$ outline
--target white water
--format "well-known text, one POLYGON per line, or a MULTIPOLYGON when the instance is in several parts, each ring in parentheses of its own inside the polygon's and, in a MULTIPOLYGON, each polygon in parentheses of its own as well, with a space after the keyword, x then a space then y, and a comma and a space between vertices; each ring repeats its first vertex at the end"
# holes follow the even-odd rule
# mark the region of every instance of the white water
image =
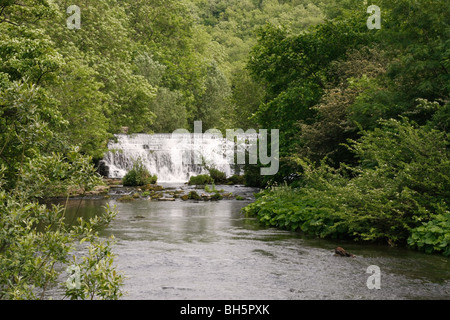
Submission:
POLYGON ((205 167, 202 163, 202 160, 208 167, 213 167, 225 173, 228 177, 236 173, 230 161, 230 152, 234 153, 234 147, 231 142, 226 139, 213 136, 207 136, 203 135, 200 139, 195 139, 194 134, 156 134, 152 135, 146 134, 142 134, 128 135, 122 134, 116 136, 118 142, 110 142, 108 147, 109 151, 105 156, 103 160, 103 164, 107 169, 107 177, 120 179, 124 177, 129 170, 133 167, 134 162, 139 161, 148 169, 150 173, 158 175, 158 182, 187 182, 191 176, 208 173, 205 167))

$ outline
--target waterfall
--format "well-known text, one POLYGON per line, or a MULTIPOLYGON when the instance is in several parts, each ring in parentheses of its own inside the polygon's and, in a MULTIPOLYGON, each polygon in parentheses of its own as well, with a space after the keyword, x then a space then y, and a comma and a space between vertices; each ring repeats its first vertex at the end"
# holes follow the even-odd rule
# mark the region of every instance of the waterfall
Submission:
POLYGON ((136 161, 142 163, 150 173, 158 175, 158 182, 187 182, 191 176, 208 173, 205 166, 213 167, 225 173, 228 177, 236 173, 233 164, 229 162, 230 152, 234 152, 231 142, 226 139, 213 136, 204 136, 200 139, 196 140, 195 134, 137 134, 131 135, 121 134, 115 135, 115 141, 111 141, 108 146, 109 150, 100 164, 100 173, 109 178, 119 179, 124 177, 136 161))

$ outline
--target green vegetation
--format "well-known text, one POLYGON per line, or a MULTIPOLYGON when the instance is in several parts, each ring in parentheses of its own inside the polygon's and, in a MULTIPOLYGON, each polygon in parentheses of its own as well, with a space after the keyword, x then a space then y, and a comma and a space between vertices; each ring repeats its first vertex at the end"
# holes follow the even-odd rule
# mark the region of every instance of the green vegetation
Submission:
POLYGON ((205 192, 212 193, 212 192, 216 193, 219 191, 216 188, 215 184, 213 183, 211 187, 209 185, 205 185, 205 192))
POLYGON ((206 185, 210 183, 212 183, 215 181, 208 175, 200 175, 196 176, 192 176, 190 179, 188 184, 191 185, 206 185))
POLYGON ((216 185, 217 184, 221 184, 226 183, 227 180, 226 175, 223 171, 222 173, 221 171, 214 168, 210 168, 208 171, 210 176, 216 185))
POLYGON ((215 189, 215 184, 232 185, 245 184, 245 177, 238 175, 234 175, 229 178, 227 178, 225 173, 213 168, 208 168, 209 174, 205 174, 191 177, 188 183, 190 185, 200 185, 198 186, 204 185, 206 190, 206 188, 209 188, 208 184, 212 184, 215 189))
POLYGON ((245 177, 251 185, 270 186, 259 195, 257 201, 243 209, 248 214, 255 215, 266 225, 301 231, 321 237, 341 238, 410 246, 424 251, 450 255, 449 200, 450 175, 448 119, 449 111, 449 41, 449 21, 450 4, 446 1, 381 0, 376 2, 382 9, 383 20, 381 30, 367 30, 364 5, 361 1, 338 1, 326 11, 331 20, 312 27, 302 34, 294 34, 285 29, 270 25, 260 30, 258 44, 253 48, 248 67, 254 79, 265 86, 265 98, 255 114, 256 120, 262 127, 281 128, 280 155, 280 170, 277 176, 262 179, 254 174, 256 167, 250 167, 245 177))
POLYGON ((303 188, 292 188, 286 185, 269 189, 259 195, 259 200, 245 208, 245 212, 259 215, 259 219, 267 225, 303 231, 322 237, 341 238, 349 238, 357 240, 404 244, 408 243, 420 246, 419 234, 436 229, 433 241, 424 242, 445 250, 444 238, 450 236, 450 229, 444 224, 439 223, 437 228, 433 228, 435 219, 442 220, 445 209, 445 202, 449 197, 450 179, 446 173, 450 168, 450 158, 447 151, 448 145, 444 134, 433 129, 414 126, 408 122, 391 120, 383 123, 383 127, 364 134, 360 141, 354 143, 349 147, 360 159, 359 166, 334 169, 324 162, 318 167, 300 160, 303 170, 303 188))
POLYGON ((195 191, 190 191, 188 195, 186 196, 188 196, 187 199, 194 200, 201 200, 201 196, 195 191))
POLYGON ((211 200, 214 201, 218 201, 223 199, 223 196, 219 193, 217 192, 211 196, 211 200))
POLYGON ((235 185, 244 185, 245 183, 245 179, 243 175, 232 175, 229 179, 228 177, 226 184, 235 185))
POLYGON ((137 162, 133 165, 133 168, 126 174, 122 180, 124 186, 143 186, 157 183, 157 176, 155 175, 151 175, 147 169, 141 164, 141 163, 137 162))
POLYGON ((129 195, 125 195, 120 197, 116 200, 118 201, 121 202, 127 202, 135 200, 135 198, 133 196, 129 195))
MULTIPOLYGON (((103 157, 109 139, 126 126, 130 133, 170 132, 180 128, 192 129, 194 121, 202 120, 204 129, 259 128, 280 129, 280 170, 276 176, 261 177, 258 165, 246 166, 244 176, 225 179, 224 174, 213 169, 206 175, 191 178, 192 185, 246 182, 249 186, 268 187, 243 211, 256 216, 267 225, 306 232, 318 236, 405 245, 431 253, 450 255, 449 195, 450 59, 449 39, 450 3, 446 0, 377 0, 373 3, 382 8, 382 30, 367 30, 367 4, 358 0, 153 0, 73 0, 81 8, 81 29, 70 30, 66 24, 68 2, 61 0, 7 0, 0 4, 0 299, 42 299, 66 266, 82 273, 80 287, 63 286, 64 294, 71 299, 116 299, 121 296, 120 285, 123 279, 114 269, 110 242, 100 242, 97 232, 114 218, 115 210, 106 209, 104 215, 72 225, 65 224, 64 209, 39 205, 46 198, 87 194, 103 183, 95 171, 94 163, 103 157), (80 244, 87 246, 85 251, 72 257, 80 244)), ((156 178, 137 165, 123 181, 128 185, 146 185, 145 190, 156 191, 147 184, 156 183, 156 178)), ((200 196, 192 191, 186 198, 201 200, 200 196)))

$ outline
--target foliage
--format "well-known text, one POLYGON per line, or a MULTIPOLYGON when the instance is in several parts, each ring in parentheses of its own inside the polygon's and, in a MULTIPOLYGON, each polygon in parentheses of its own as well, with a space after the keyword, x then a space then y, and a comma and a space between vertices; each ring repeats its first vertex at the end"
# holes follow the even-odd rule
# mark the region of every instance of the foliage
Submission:
POLYGON ((226 180, 228 180, 227 184, 237 185, 241 185, 245 184, 245 179, 243 175, 233 175, 226 180))
POLYGON ((201 196, 195 191, 190 191, 187 198, 191 200, 201 200, 201 196))
MULTIPOLYGON (((386 60, 380 50, 376 48, 364 47, 358 50, 351 50, 342 58, 332 63, 329 73, 333 80, 325 91, 320 103, 312 108, 318 111, 314 123, 300 122, 299 131, 299 139, 302 143, 298 153, 314 161, 319 161, 324 158, 329 159, 336 167, 341 162, 353 162, 352 155, 343 145, 349 139, 358 139, 358 125, 368 129, 368 124, 362 122, 362 115, 357 118, 356 113, 362 113, 361 109, 356 110, 356 101, 366 92, 371 92, 377 89, 373 87, 374 79, 386 72, 385 68, 386 60)), ((367 106, 369 110, 364 110, 364 115, 369 115, 374 121, 380 119, 374 117, 376 107, 372 104, 367 106)))
POLYGON ((450 30, 448 24, 450 20, 450 2, 443 0, 425 0, 421 1, 403 0, 395 1, 381 0, 380 5, 385 13, 384 26, 378 34, 385 46, 390 48, 391 57, 396 57, 389 69, 389 76, 396 81, 396 85, 399 91, 405 94, 404 98, 411 106, 418 97, 432 101, 448 98, 450 86, 448 41, 450 30))
POLYGON ((194 176, 190 177, 189 184, 190 185, 205 185, 207 184, 212 183, 215 181, 208 175, 196 175, 198 176, 194 176))
POLYGON ((445 1, 381 0, 377 3, 382 9, 382 30, 368 30, 365 24, 366 3, 353 0, 324 2, 323 12, 331 19, 298 34, 293 34, 284 26, 270 25, 260 29, 257 43, 251 51, 248 66, 253 79, 265 87, 265 98, 254 114, 253 119, 260 127, 281 128, 280 172, 269 180, 258 178, 257 166, 248 166, 245 176, 248 184, 266 187, 275 182, 285 182, 289 185, 264 190, 256 202, 243 210, 248 213, 256 214, 261 221, 270 226, 300 230, 323 237, 341 237, 359 240, 407 244, 425 251, 447 253, 449 181, 448 146, 449 75, 448 70, 449 2, 445 1))
POLYGON ((216 193, 219 191, 216 188, 215 184, 213 183, 211 187, 209 185, 205 185, 205 192, 212 193, 212 192, 216 193))
MULTIPOLYGON (((329 84, 336 81, 334 73, 330 72, 335 62, 344 58, 349 49, 357 50, 374 40, 373 35, 367 32, 367 26, 361 22, 361 16, 357 11, 347 19, 338 19, 310 27, 306 32, 297 35, 290 34, 286 28, 268 25, 258 31, 258 43, 252 50, 248 64, 249 69, 253 77, 265 86, 266 90, 265 102, 261 104, 254 116, 260 127, 265 128, 275 128, 280 130, 280 172, 270 180, 282 182, 296 169, 291 166, 290 156, 298 151, 302 146, 302 141, 298 138, 300 124, 307 125, 313 124, 317 117, 317 111, 314 107, 319 104, 329 84)), ((252 182, 253 185, 267 185, 267 178, 259 183, 252 182)))
MULTIPOLYGON (((108 124, 103 122, 105 96, 97 92, 102 86, 99 81, 93 79, 97 74, 70 44, 55 37, 54 23, 62 16, 57 1, 2 1, 0 24, 0 113, 0 226, 0 299, 45 299, 49 288, 56 284, 61 273, 60 268, 68 265, 71 256, 79 249, 78 245, 87 241, 92 248, 110 249, 110 244, 100 244, 97 230, 107 225, 116 214, 108 208, 103 216, 99 216, 88 221, 79 220, 77 225, 69 225, 65 220, 65 209, 60 207, 51 208, 38 204, 37 199, 83 193, 102 183, 93 166, 91 155, 99 158, 106 143, 108 124), (79 78, 75 74, 79 70, 79 78)), ((120 297, 121 276, 116 273, 112 265, 106 267, 103 263, 112 261, 112 257, 99 257, 97 271, 110 280, 111 294, 95 289, 90 292, 92 298, 114 299, 120 297)), ((96 277, 89 281, 99 289, 107 282, 105 278, 96 277)), ((75 255, 82 257, 82 252, 75 255)))
POLYGON ((76 148, 65 157, 60 154, 54 154, 47 156, 39 156, 24 163, 19 181, 17 187, 30 198, 41 198, 62 197, 72 195, 81 195, 99 185, 104 184, 92 164, 92 159, 81 155, 76 148))
POLYGON ((77 288, 76 283, 71 286, 66 283, 65 286, 66 292, 65 296, 73 300, 101 299, 102 300, 118 300, 123 294, 120 288, 123 282, 123 276, 117 273, 113 263, 113 255, 111 251, 111 244, 108 240, 94 245, 90 245, 87 249, 89 255, 82 257, 81 261, 70 266, 72 270, 76 270, 79 274, 79 287, 77 288))
MULTIPOLYGON (((110 243, 99 245, 97 231, 109 224, 116 214, 108 208, 104 214, 88 221, 79 218, 78 224, 72 226, 66 223, 64 215, 65 210, 61 207, 48 208, 35 202, 24 202, 21 198, 9 195, 4 191, 0 191, 0 284, 0 299, 44 299, 49 288, 57 284, 61 272, 58 266, 71 265, 83 267, 79 262, 71 262, 71 258, 78 245, 86 241, 91 242, 91 248, 105 252, 110 252, 110 243)), ((91 298, 116 299, 121 296, 120 286, 122 281, 122 276, 118 274, 110 263, 111 259, 105 260, 102 256, 94 257, 89 255, 83 258, 85 262, 96 266, 96 273, 104 276, 95 278, 91 276, 88 282, 82 281, 83 285, 97 286, 90 291, 91 298), (109 291, 97 289, 107 287, 111 290, 109 291)), ((74 293, 66 288, 65 295, 74 298, 83 298, 83 296, 74 293)))
POLYGON ((214 201, 219 201, 223 199, 223 196, 219 193, 218 192, 214 193, 211 197, 211 200, 214 201))
MULTIPOLYGON (((322 237, 347 238, 363 241, 383 241, 391 243, 405 243, 412 234, 416 234, 410 244, 420 244, 418 238, 427 234, 425 227, 417 229, 425 222, 430 229, 439 213, 448 210, 450 175, 450 166, 447 135, 438 131, 424 127, 418 127, 405 121, 390 120, 383 123, 383 127, 374 131, 365 132, 361 140, 352 143, 351 149, 360 160, 358 167, 343 166, 338 170, 329 167, 324 162, 317 168, 301 160, 303 168, 303 188, 294 189, 288 186, 276 187, 264 191, 255 202, 244 209, 247 214, 256 214, 261 222, 271 226, 299 230, 322 237)), ((436 245, 443 245, 444 241, 438 238, 436 245)), ((446 238, 443 229, 442 239, 446 238)))
POLYGON ((220 170, 213 168, 209 168, 208 170, 211 178, 214 182, 216 184, 222 184, 226 182, 227 178, 225 173, 220 171, 220 170))
POLYGON ((150 173, 143 164, 139 162, 135 162, 132 169, 126 174, 122 180, 124 186, 142 186, 152 184, 156 184, 157 182, 157 176, 155 175, 151 175, 150 173))
POLYGON ((426 222, 412 230, 411 235, 408 239, 408 243, 411 247, 415 247, 428 253, 432 253, 434 252, 441 253, 446 256, 450 256, 450 211, 447 211, 433 216, 430 221, 426 222))

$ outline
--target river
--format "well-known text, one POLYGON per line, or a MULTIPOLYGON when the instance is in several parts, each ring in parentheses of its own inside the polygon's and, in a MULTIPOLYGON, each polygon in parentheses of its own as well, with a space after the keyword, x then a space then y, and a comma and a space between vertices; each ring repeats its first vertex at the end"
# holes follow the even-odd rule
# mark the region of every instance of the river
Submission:
POLYGON ((113 199, 70 200, 67 216, 76 214, 87 217, 97 214, 103 205, 116 206, 119 213, 114 222, 100 234, 103 238, 114 235, 117 242, 112 249, 117 256, 115 260, 117 267, 125 276, 123 299, 144 300, 204 300, 231 299, 235 300, 364 299, 450 299, 450 259, 437 255, 430 255, 403 248, 358 244, 350 242, 321 240, 308 238, 298 233, 263 227, 253 218, 245 217, 239 210, 251 201, 252 190, 240 188, 241 193, 247 193, 247 201, 225 200, 215 202, 187 201, 164 202, 144 200, 137 200, 130 202, 119 202, 113 199), (381 273, 380 289, 369 289, 366 282, 371 275, 366 269, 373 265, 379 266, 381 273), (354 254, 357 258, 334 257, 334 249, 337 245, 354 254))

